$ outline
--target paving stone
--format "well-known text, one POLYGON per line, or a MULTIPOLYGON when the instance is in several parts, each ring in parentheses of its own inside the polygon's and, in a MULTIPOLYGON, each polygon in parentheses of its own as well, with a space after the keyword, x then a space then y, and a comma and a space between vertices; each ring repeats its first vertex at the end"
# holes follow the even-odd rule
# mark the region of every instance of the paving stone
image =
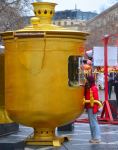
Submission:
POLYGON ((20 126, 19 131, 17 133, 6 136, 0 138, 0 143, 6 143, 10 145, 11 143, 12 147, 12 149, 10 149, 11 147, 7 147, 7 149, 2 149, 4 148, 0 146, 0 150, 101 150, 118 150, 118 125, 102 124, 100 124, 102 140, 103 141, 99 144, 92 144, 88 142, 91 137, 90 134, 89 124, 85 123, 74 123, 74 130, 70 132, 66 131, 56 131, 56 134, 62 136, 67 135, 65 136, 69 136, 70 140, 70 141, 63 143, 64 144, 60 147, 44 146, 30 146, 23 145, 25 140, 25 139, 33 133, 33 129, 28 127, 20 126), (16 147, 16 149, 13 149, 13 143, 16 147), (17 143, 17 146, 14 144, 17 143), (22 142, 24 142, 23 143, 19 143, 22 142), (19 149, 18 148, 19 145, 19 149))

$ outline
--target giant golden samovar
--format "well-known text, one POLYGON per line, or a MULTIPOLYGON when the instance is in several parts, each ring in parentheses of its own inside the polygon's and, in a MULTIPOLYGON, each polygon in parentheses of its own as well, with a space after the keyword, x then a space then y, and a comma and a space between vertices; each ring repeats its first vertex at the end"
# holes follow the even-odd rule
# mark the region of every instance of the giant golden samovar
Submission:
POLYGON ((5 45, 6 52, 5 53, 5 88, 6 108, 11 118, 17 122, 24 125, 30 126, 34 128, 34 136, 29 143, 38 144, 49 144, 58 145, 61 140, 55 136, 55 127, 71 122, 83 112, 83 100, 84 86, 71 86, 69 79, 69 62, 72 58, 77 59, 77 57, 82 57, 84 54, 84 42, 88 34, 83 32, 75 31, 68 30, 58 26, 51 24, 51 20, 54 14, 54 8, 56 4, 51 2, 46 2, 40 1, 33 3, 34 11, 36 17, 31 18, 31 25, 23 29, 12 32, 6 32, 2 34, 5 45))

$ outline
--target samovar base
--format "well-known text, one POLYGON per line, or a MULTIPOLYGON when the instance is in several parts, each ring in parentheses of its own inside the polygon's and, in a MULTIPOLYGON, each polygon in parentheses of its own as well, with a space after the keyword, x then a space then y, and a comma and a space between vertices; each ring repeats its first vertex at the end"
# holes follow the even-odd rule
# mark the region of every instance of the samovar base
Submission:
POLYGON ((9 123, 13 123, 13 122, 9 117, 6 110, 4 109, 0 109, 0 124, 9 123))
POLYGON ((34 128, 34 136, 30 138, 27 139, 26 142, 27 145, 43 145, 41 146, 46 145, 51 145, 56 147, 57 146, 61 146, 61 145, 64 141, 68 141, 68 137, 61 137, 55 136, 55 130, 53 129, 44 128, 40 129, 36 130, 38 129, 35 130, 34 128))

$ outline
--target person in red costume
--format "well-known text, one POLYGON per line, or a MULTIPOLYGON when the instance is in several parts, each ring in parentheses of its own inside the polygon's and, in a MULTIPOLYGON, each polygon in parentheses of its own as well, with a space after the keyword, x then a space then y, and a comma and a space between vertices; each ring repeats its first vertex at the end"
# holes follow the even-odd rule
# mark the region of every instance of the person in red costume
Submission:
MULTIPOLYGON (((100 128, 98 123, 97 116, 99 109, 98 103, 97 105, 96 103, 92 106, 91 107, 90 103, 87 103, 86 102, 85 107, 87 111, 90 124, 91 138, 92 139, 88 142, 93 143, 100 143, 101 139, 101 137, 100 128)), ((85 98, 86 100, 90 100, 90 90, 91 90, 93 97, 95 100, 99 100, 98 89, 96 85, 95 84, 95 80, 93 76, 88 76, 86 77, 85 92, 85 98)))

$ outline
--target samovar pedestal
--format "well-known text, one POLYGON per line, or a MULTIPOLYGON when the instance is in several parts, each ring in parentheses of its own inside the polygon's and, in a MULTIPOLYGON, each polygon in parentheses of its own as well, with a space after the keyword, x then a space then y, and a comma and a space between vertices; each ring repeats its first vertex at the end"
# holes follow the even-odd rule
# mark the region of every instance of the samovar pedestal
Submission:
MULTIPOLYGON (((5 59, 4 48, 1 50, 0 48, 0 136, 1 136, 13 133, 17 131, 18 131, 19 125, 13 122, 9 117, 7 112, 5 108, 5 59)), ((0 149, 2 149, 1 146, 0 149)))
POLYGON ((45 128, 39 128, 41 129, 36 130, 38 129, 35 130, 34 128, 34 136, 32 138, 28 138, 26 141, 26 144, 29 145, 50 145, 57 146, 61 146, 61 145, 64 141, 68 141, 69 140, 68 137, 64 137, 63 135, 63 137, 59 136, 59 137, 55 135, 55 129, 45 128))
POLYGON ((0 136, 10 134, 15 132, 18 131, 19 127, 19 125, 13 122, 9 117, 6 111, 4 110, 6 109, 0 109, 0 136))

